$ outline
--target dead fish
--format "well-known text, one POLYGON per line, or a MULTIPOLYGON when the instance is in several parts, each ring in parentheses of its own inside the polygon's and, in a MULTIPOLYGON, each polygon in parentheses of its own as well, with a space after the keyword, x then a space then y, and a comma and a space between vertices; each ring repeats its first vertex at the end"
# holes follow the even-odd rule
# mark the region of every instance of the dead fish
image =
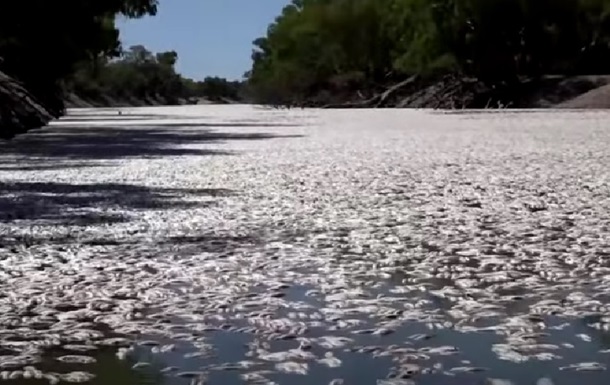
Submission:
POLYGON ((462 373, 479 372, 486 371, 489 369, 481 367, 476 367, 464 366, 462 367, 456 367, 449 369, 452 372, 462 373))
POLYGON ((321 346, 327 349, 341 348, 353 342, 354 340, 350 338, 337 336, 323 336, 314 341, 321 346))
POLYGON ((184 378, 197 378, 201 377, 205 375, 205 372, 195 371, 183 371, 185 372, 180 372, 175 375, 175 377, 184 378))
POLYGON ((136 362, 132 367, 132 369, 136 370, 137 369, 146 368, 151 366, 151 364, 147 362, 136 362))
POLYGON ((373 335, 378 335, 383 336, 391 334, 395 332, 394 330, 386 328, 380 328, 375 330, 374 329, 373 335))
POLYGON ((306 375, 308 372, 310 366, 306 363, 289 362, 291 361, 287 362, 277 363, 275 366, 278 371, 290 374, 295 374, 306 375))
POLYGON ((96 362, 98 361, 94 358, 89 356, 75 355, 66 355, 55 358, 57 359, 57 360, 65 363, 78 364, 91 364, 96 362))
POLYGON ((155 354, 164 353, 172 351, 175 349, 175 345, 173 344, 168 344, 166 345, 158 346, 154 346, 151 348, 151 352, 155 354))
POLYGON ((375 329, 361 329, 359 330, 355 330, 350 333, 355 334, 364 335, 367 334, 373 334, 375 331, 375 329))
POLYGON ((408 379, 400 379, 394 378, 396 379, 389 379, 377 380, 377 385, 413 385, 417 384, 413 381, 408 379))
POLYGON ((576 337, 586 342, 591 342, 592 340, 592 339, 589 335, 582 333, 581 334, 577 334, 576 337))
POLYGON ((91 373, 79 371, 69 372, 71 373, 61 374, 60 376, 61 380, 66 381, 64 382, 79 383, 91 381, 94 377, 95 379, 95 375, 91 373))
POLYGON ((544 377, 537 380, 536 385, 554 385, 554 383, 551 378, 546 377, 544 377))
POLYGON ((489 385, 514 385, 514 382, 510 381, 511 380, 501 379, 489 378, 486 380, 486 384, 489 385))
POLYGON ((92 345, 79 345, 71 344, 73 345, 67 344, 69 345, 64 345, 63 344, 62 349, 74 351, 79 352, 83 352, 95 350, 99 349, 96 346, 92 345))
POLYGON ((160 345, 159 342, 151 340, 145 340, 143 341, 139 341, 138 344, 140 346, 156 346, 160 345))
POLYGON ((337 368, 341 366, 342 365, 342 361, 336 357, 334 356, 332 352, 326 352, 324 358, 318 360, 317 362, 321 364, 325 365, 330 368, 337 368))
POLYGON ((606 370, 606 366, 600 363, 594 362, 585 362, 581 363, 565 366, 558 368, 561 370, 587 371, 602 371, 606 370))
POLYGON ((50 385, 55 385, 59 383, 60 381, 60 376, 52 373, 47 373, 43 375, 43 378, 47 380, 50 385))
POLYGON ((189 358, 206 357, 205 356, 209 355, 209 352, 201 351, 196 351, 198 352, 193 352, 185 353, 183 356, 183 357, 188 359, 189 358))

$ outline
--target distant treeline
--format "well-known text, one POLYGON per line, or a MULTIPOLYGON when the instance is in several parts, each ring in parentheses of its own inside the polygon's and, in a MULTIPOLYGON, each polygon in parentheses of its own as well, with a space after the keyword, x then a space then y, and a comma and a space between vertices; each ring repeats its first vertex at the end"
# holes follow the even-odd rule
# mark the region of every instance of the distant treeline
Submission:
MULTIPOLYGON (((12 81, 16 81, 35 99, 38 104, 56 118, 64 114, 66 96, 71 93, 82 93, 84 98, 102 103, 106 100, 116 98, 120 100, 141 102, 151 97, 159 102, 175 103, 182 99, 202 97, 219 100, 238 99, 240 84, 217 78, 208 78, 201 82, 185 79, 175 72, 174 65, 178 56, 173 52, 151 53, 141 46, 132 47, 124 52, 115 21, 117 17, 134 18, 156 15, 159 0, 25 0, 17 1, 0 1, 0 72, 12 81)), ((12 126, 0 128, 16 133, 27 131, 31 124, 21 126, 17 123, 13 124, 9 108, 3 110, 0 123, 12 126)), ((2 97, 18 104, 20 96, 10 96, 5 86, 2 97)))
POLYGON ((154 54, 143 46, 139 45, 130 47, 117 58, 101 56, 93 60, 89 60, 78 63, 74 74, 67 78, 66 89, 81 99, 94 105, 149 104, 172 104, 195 103, 200 99, 204 99, 214 102, 225 102, 242 100, 242 83, 238 81, 229 81, 225 79, 216 77, 208 77, 201 81, 197 81, 183 77, 175 71, 175 65, 178 59, 177 53, 173 51, 163 52, 154 54))
MULTIPOLYGON (((322 104, 338 100, 361 99, 375 102, 362 105, 382 105, 396 85, 406 85, 410 93, 429 82, 403 82, 415 75, 420 79, 445 79, 448 75, 475 80, 485 85, 486 90, 507 87, 547 75, 610 74, 610 0, 292 0, 268 28, 267 35, 254 41, 253 64, 242 82, 232 82, 217 78, 209 78, 199 82, 184 78, 175 72, 176 52, 152 53, 140 45, 125 50, 121 45, 115 22, 117 17, 137 18, 157 13, 158 0, 32 0, 0 1, 0 72, 17 81, 46 111, 57 117, 64 113, 67 93, 102 104, 114 100, 120 103, 172 103, 195 102, 198 97, 219 101, 242 100, 275 104, 322 104)), ((463 91, 459 83, 446 81, 435 98, 440 100, 463 91)), ((0 122, 12 122, 10 109, 5 107, 0 122)), ((3 98, 17 104, 19 99, 4 91, 3 98)))
POLYGON ((449 74, 476 79, 492 87, 504 86, 547 74, 562 75, 610 73, 610 1, 604 0, 293 0, 268 28, 267 35, 254 41, 253 67, 247 75, 251 94, 257 101, 271 103, 296 103, 313 99, 330 100, 337 94, 359 95, 397 83, 415 74, 432 79, 449 74))
POLYGON ((57 117, 64 113, 64 83, 74 72, 78 63, 102 56, 110 57, 118 55, 120 51, 119 32, 115 25, 115 18, 120 15, 133 18, 157 14, 157 0, 53 0, 0 1, 0 71, 19 81, 40 103, 43 107, 57 117))

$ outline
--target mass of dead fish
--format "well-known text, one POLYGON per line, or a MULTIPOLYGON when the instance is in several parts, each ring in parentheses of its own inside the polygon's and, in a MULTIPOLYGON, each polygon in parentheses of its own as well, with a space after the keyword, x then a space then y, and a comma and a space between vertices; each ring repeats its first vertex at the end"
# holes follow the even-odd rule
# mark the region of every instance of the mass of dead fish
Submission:
MULTIPOLYGON (((145 351, 162 360, 165 354, 180 355, 186 361, 200 360, 200 372, 166 366, 164 375, 200 383, 211 381, 208 372, 233 371, 247 384, 289 383, 290 376, 313 376, 322 368, 337 374, 326 382, 343 385, 342 372, 354 355, 392 363, 379 385, 413 384, 418 377, 440 375, 448 379, 478 376, 493 385, 510 385, 512 380, 495 378, 489 359, 480 364, 446 336, 458 334, 486 342, 482 356, 491 356, 496 364, 555 361, 557 371, 587 373, 607 370, 599 356, 571 361, 571 352, 610 330, 610 168, 610 131, 568 114, 479 117, 435 115, 427 112, 362 112, 360 119, 338 111, 277 112, 238 107, 216 113, 219 120, 248 119, 262 127, 224 127, 226 141, 190 140, 202 127, 171 127, 175 135, 184 137, 171 154, 160 152, 111 158, 112 145, 90 166, 28 171, 0 171, 0 179, 11 188, 0 191, 0 208, 6 211, 0 229, 0 379, 37 378, 50 382, 91 382, 98 351, 112 348, 116 357, 134 370, 152 370, 152 361, 138 354, 145 351), (214 362, 222 335, 233 333, 247 340, 232 362, 214 362), (59 365, 82 365, 82 371, 46 372, 38 368, 52 350, 61 352, 52 359, 59 365), (251 129, 273 133, 268 139, 251 140, 251 129), (227 150, 234 155, 202 155, 207 150, 227 150), (292 127, 272 127, 284 118, 298 124, 292 127), (78 222, 85 215, 100 218, 95 224, 78 222), (128 219, 117 221, 103 219, 117 213, 128 219), (12 213, 21 210, 27 210, 18 220, 12 213), (26 190, 29 183, 44 191, 26 190)), ((41 162, 9 153, 0 155, 2 162, 41 162)), ((214 112, 193 109, 190 116, 204 124, 214 112)), ((541 385, 555 384, 551 378, 533 378, 541 385)), ((83 129, 74 126, 72 135, 83 135, 83 129)), ((121 135, 139 130, 125 126, 121 135)), ((45 163, 60 162, 47 155, 45 163)))

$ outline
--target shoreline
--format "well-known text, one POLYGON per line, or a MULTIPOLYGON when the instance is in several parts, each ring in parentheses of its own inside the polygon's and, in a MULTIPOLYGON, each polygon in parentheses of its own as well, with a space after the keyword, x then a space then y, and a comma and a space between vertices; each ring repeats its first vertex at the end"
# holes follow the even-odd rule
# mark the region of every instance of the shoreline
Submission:
MULTIPOLYGON (((313 99, 302 103, 281 105, 248 103, 247 101, 193 99, 189 100, 182 99, 171 102, 157 98, 150 98, 139 100, 117 100, 104 97, 100 100, 90 101, 73 94, 68 95, 65 100, 65 108, 117 108, 192 105, 216 105, 251 104, 271 108, 371 109, 430 109, 449 112, 453 111, 500 110, 572 110, 577 111, 610 109, 610 75, 580 75, 571 77, 563 76, 548 76, 538 80, 526 80, 514 87, 494 90, 483 87, 479 81, 453 76, 447 76, 435 82, 421 81, 413 77, 392 86, 364 100, 354 100, 346 97, 330 96, 338 100, 322 102, 313 99)), ((10 77, 3 75, 1 94, 3 99, 8 101, 0 112, 0 138, 9 140, 18 135, 43 127, 53 120, 53 114, 10 77)))

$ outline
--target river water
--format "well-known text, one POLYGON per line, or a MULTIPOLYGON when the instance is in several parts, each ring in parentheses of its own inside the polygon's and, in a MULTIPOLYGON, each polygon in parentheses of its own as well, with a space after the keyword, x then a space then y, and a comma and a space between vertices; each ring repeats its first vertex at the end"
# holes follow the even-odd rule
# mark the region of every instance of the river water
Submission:
POLYGON ((606 384, 610 352, 610 210, 610 114, 602 111, 441 112, 404 110, 278 110, 247 106, 192 106, 147 108, 75 110, 51 126, 0 145, 0 374, 16 384, 87 382, 94 384, 304 384, 539 385, 606 384))

